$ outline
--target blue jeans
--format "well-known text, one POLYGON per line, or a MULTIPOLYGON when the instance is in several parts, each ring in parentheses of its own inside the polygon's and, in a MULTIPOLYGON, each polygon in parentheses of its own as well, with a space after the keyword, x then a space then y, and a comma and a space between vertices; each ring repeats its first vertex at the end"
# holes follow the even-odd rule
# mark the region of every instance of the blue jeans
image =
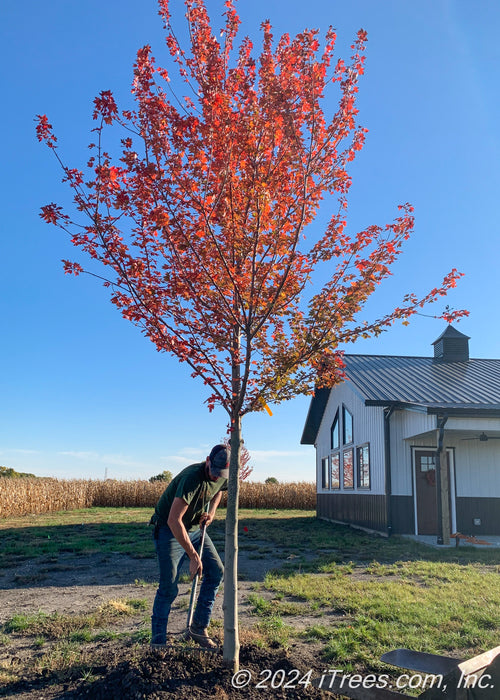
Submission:
MULTIPOLYGON (((178 593, 178 582, 181 565, 187 558, 186 552, 176 539, 168 526, 160 526, 154 540, 159 564, 160 579, 153 606, 152 623, 152 635, 151 644, 165 644, 168 619, 172 604, 178 593)), ((208 534, 205 534, 204 547, 201 558, 203 567, 202 580, 191 626, 205 630, 209 623, 216 595, 224 574, 224 568, 216 549, 208 534)), ((193 545, 198 552, 201 540, 201 529, 187 532, 193 545)))

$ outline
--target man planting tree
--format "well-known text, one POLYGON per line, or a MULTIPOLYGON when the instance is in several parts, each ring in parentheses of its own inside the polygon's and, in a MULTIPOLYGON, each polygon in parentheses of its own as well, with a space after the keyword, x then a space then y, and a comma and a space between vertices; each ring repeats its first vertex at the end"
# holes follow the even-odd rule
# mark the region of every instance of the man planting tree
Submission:
POLYGON ((188 634, 204 648, 216 648, 216 644, 208 635, 207 631, 217 591, 222 580, 224 568, 214 545, 206 531, 203 535, 203 550, 200 557, 199 551, 203 533, 213 520, 222 495, 222 490, 226 491, 230 451, 223 445, 215 445, 204 462, 188 466, 175 477, 160 498, 151 521, 154 526, 154 538, 160 573, 160 579, 153 606, 151 643, 154 649, 166 645, 166 632, 171 606, 178 593, 178 581, 181 564, 188 558, 191 579, 203 576, 199 595, 188 634))

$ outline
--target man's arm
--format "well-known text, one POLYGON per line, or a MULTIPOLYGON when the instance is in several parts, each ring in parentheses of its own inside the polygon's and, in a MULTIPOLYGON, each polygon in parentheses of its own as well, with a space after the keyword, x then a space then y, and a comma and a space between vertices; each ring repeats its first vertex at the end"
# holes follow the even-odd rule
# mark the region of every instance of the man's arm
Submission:
POLYGON ((175 538, 179 542, 186 552, 190 560, 189 569, 192 580, 198 573, 201 577, 202 569, 202 563, 198 554, 192 544, 181 517, 187 512, 188 505, 181 497, 175 497, 171 507, 167 523, 175 538))

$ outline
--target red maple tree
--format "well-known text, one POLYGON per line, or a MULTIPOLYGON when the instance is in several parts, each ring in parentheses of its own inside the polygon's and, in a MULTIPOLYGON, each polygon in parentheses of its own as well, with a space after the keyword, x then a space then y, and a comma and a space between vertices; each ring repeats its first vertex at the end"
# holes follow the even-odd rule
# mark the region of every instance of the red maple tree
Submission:
MULTIPOLYGON (((359 319, 364 303, 389 272, 413 226, 413 208, 405 203, 393 223, 350 234, 347 225, 348 166, 363 145, 366 130, 357 124, 356 95, 364 64, 365 31, 359 31, 349 61, 334 60, 335 32, 329 28, 321 47, 317 31, 306 30, 292 38, 285 34, 275 43, 269 21, 262 22, 262 47, 256 59, 251 39, 245 38, 234 48, 240 21, 233 0, 225 0, 225 27, 217 38, 202 0, 185 0, 191 45, 189 53, 182 49, 172 27, 168 0, 158 0, 170 55, 186 85, 187 96, 180 100, 172 90, 168 71, 156 66, 149 45, 138 51, 132 88, 136 109, 119 111, 111 92, 103 91, 94 103, 95 135, 86 172, 67 167, 59 156, 56 138, 46 116, 38 117, 37 134, 59 158, 82 220, 76 221, 54 203, 42 208, 43 219, 64 229, 87 259, 98 261, 113 304, 154 342, 158 350, 172 353, 209 387, 208 406, 222 405, 230 417, 232 447, 226 525, 225 627, 224 660, 234 668, 238 666, 237 561, 238 470, 241 441, 241 418, 247 413, 338 381, 342 370, 341 346, 378 333, 398 319, 404 321, 453 287, 460 274, 453 269, 436 288, 420 298, 410 292, 398 307, 370 323, 359 319), (121 156, 113 159, 104 146, 104 130, 110 126, 123 130, 121 156), (312 225, 324 196, 335 209, 322 233, 312 225), (338 109, 328 117, 323 109, 326 88, 338 93, 338 109), (329 280, 318 290, 314 277, 319 270, 329 280)), ((65 272, 77 275, 85 270, 79 262, 64 261, 65 272)), ((467 312, 444 313, 448 322, 467 312)))

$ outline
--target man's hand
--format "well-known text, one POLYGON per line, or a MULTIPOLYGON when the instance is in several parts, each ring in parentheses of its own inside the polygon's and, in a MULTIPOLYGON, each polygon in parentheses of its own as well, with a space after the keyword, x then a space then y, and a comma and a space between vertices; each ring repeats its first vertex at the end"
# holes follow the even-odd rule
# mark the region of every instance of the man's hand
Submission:
POLYGON ((214 518, 214 514, 209 512, 203 512, 200 518, 200 528, 202 529, 207 527, 210 525, 214 518))
POLYGON ((202 567, 202 562, 197 552, 194 552, 193 556, 190 559, 189 567, 190 577, 192 581, 195 577, 197 575, 201 577, 202 573, 203 565, 202 567))
POLYGON ((208 527, 214 520, 217 508, 221 500, 222 494, 220 490, 215 496, 210 503, 210 507, 208 512, 203 512, 200 518, 200 528, 203 528, 203 526, 208 527))

